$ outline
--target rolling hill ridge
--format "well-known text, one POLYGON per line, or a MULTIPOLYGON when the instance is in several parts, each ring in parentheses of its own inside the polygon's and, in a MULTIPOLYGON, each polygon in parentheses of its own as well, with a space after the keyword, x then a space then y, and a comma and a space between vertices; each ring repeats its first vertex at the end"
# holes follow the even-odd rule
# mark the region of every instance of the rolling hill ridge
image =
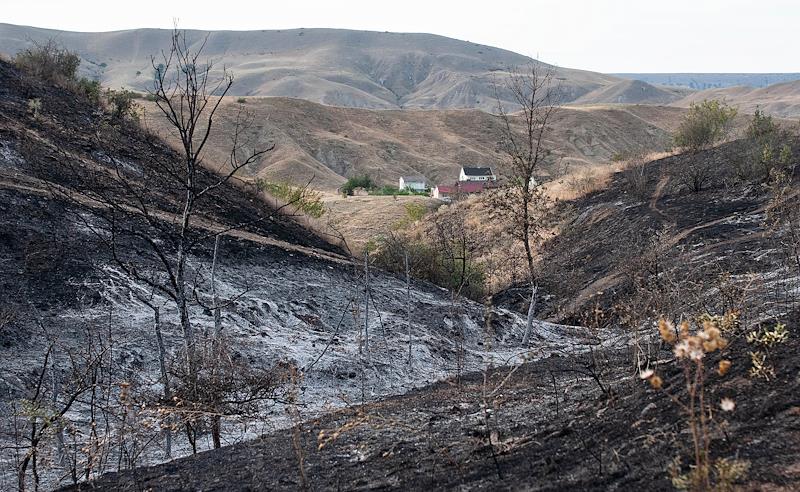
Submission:
MULTIPOLYGON (((238 77, 231 96, 275 96, 299 98, 334 106, 386 109, 415 108, 477 108, 491 111, 497 107, 493 81, 511 67, 524 65, 533 61, 525 56, 497 48, 430 34, 375 32, 332 29, 292 29, 287 30, 235 31, 186 31, 191 48, 196 48, 206 39, 204 54, 226 66, 238 77)), ((104 86, 144 90, 152 80, 153 68, 151 57, 169 45, 171 30, 143 29, 96 33, 79 33, 5 24, 0 24, 0 53, 12 55, 32 45, 53 39, 81 55, 83 73, 100 80, 104 86)), ((556 75, 562 87, 565 100, 570 101, 600 87, 619 81, 616 77, 580 70, 557 68, 556 75)), ((507 104, 512 100, 507 93, 500 96, 507 104)))
MULTIPOLYGON (((259 163, 245 170, 252 177, 303 183, 313 178, 313 187, 334 190, 351 176, 367 174, 384 184, 396 184, 400 175, 422 174, 434 183, 453 181, 462 165, 490 165, 502 170, 504 158, 496 149, 501 133, 501 121, 495 116, 479 110, 397 110, 385 111, 332 107, 291 98, 247 98, 243 108, 252 115, 254 123, 249 133, 255 146, 265 147, 275 143, 275 148, 259 163)), ((550 141, 554 153, 550 168, 590 166, 608 162, 615 155, 638 151, 659 151, 669 147, 671 134, 684 113, 684 109, 641 105, 561 109, 554 118, 550 141)), ((228 157, 224 150, 229 139, 229 130, 241 106, 230 97, 220 110, 220 131, 213 134, 208 160, 213 163, 224 163, 228 157)), ((168 140, 172 138, 166 122, 154 107, 146 105, 147 125, 168 140)))

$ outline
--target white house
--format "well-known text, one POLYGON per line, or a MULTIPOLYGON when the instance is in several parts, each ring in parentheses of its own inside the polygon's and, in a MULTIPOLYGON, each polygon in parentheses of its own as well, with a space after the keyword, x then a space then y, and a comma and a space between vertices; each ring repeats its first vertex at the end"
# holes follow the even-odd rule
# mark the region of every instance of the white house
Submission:
POLYGON ((421 176, 401 176, 399 179, 399 190, 403 190, 407 189, 413 191, 421 192, 428 189, 428 183, 425 177, 421 176))
POLYGON ((459 181, 496 181, 496 176, 490 167, 462 167, 459 176, 459 181))

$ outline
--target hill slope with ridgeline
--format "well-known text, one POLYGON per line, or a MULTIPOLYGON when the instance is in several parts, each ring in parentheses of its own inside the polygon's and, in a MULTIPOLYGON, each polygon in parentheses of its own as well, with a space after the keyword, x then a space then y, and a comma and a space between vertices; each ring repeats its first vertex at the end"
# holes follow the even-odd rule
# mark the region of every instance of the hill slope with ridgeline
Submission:
POLYGON ((747 113, 752 113, 757 109, 784 118, 800 118, 800 80, 786 82, 778 83, 764 87, 757 87, 739 86, 711 89, 693 93, 673 103, 675 106, 688 107, 691 103, 701 101, 705 99, 716 99, 723 100, 732 105, 738 107, 740 112, 747 113))
POLYGON ((660 87, 638 80, 625 80, 596 89, 575 100, 571 104, 579 105, 584 104, 652 104, 665 105, 678 100, 688 95, 693 91, 683 88, 660 87))
MULTIPOLYGON (((262 162, 246 170, 249 176, 303 183, 313 178, 313 187, 334 190, 349 177, 366 174, 384 184, 397 184, 398 176, 422 174, 434 183, 454 181, 461 165, 490 165, 502 170, 504 159, 497 149, 501 136, 501 119, 479 110, 422 110, 382 111, 331 107, 297 99, 281 98, 247 98, 243 108, 253 116, 252 137, 262 146, 274 143, 277 147, 262 162)), ((617 155, 639 151, 658 151, 670 146, 670 133, 675 129, 684 113, 684 109, 640 105, 619 107, 563 108, 554 119, 550 140, 554 153, 551 168, 592 166, 607 162, 617 155)), ((208 160, 225 163, 227 156, 224 151, 230 135, 224 129, 213 136, 208 160)), ((154 106, 146 104, 147 125, 166 138, 171 138, 166 122, 154 106)), ((228 128, 235 120, 241 105, 231 98, 221 109, 220 129, 228 128)))
MULTIPOLYGON (((233 31, 187 31, 187 39, 192 49, 205 42, 204 53, 221 68, 223 63, 236 76, 237 82, 232 89, 231 96, 269 96, 302 99, 330 106, 376 109, 478 109, 493 113, 497 107, 494 84, 507 76, 509 70, 535 61, 526 56, 498 48, 431 34, 300 28, 285 30, 233 31)), ((779 117, 800 117, 800 74, 604 74, 582 70, 554 67, 556 80, 562 89, 562 102, 577 105, 624 104, 674 105, 685 108, 691 101, 723 97, 746 112, 753 112, 756 106, 779 117)), ((154 70, 151 58, 168 45, 171 31, 160 29, 139 29, 109 32, 72 32, 0 23, 0 53, 11 56, 22 50, 51 39, 78 53, 82 60, 80 71, 85 76, 99 80, 104 86, 142 91, 149 88, 154 70)), ((511 95, 500 90, 500 99, 508 109, 517 108, 511 95)))
MULTIPOLYGON (((107 474, 94 481, 64 489, 134 491, 153 487, 164 490, 338 489, 515 490, 671 490, 673 470, 690 451, 685 410, 674 402, 688 401, 689 391, 672 346, 659 339, 652 322, 658 315, 679 320, 698 310, 708 317, 730 309, 737 313, 735 325, 726 328, 727 343, 721 355, 705 353, 710 373, 703 394, 724 431, 709 433, 709 448, 715 457, 739 461, 749 470, 734 480, 742 490, 795 490, 800 480, 800 451, 796 446, 800 416, 796 391, 799 341, 797 292, 800 270, 776 247, 786 231, 765 225, 772 209, 796 198, 800 181, 796 166, 787 167, 787 194, 779 199, 754 177, 740 179, 736 161, 753 150, 752 142, 740 140, 701 152, 680 154, 641 164, 634 187, 629 172, 616 173, 605 188, 563 205, 563 230, 549 243, 542 256, 546 312, 556 317, 583 321, 600 342, 589 352, 553 351, 528 364, 485 370, 367 405, 352 406, 296 425, 293 433, 282 430, 266 433, 257 439, 155 466, 107 474), (769 379, 754 374, 752 330, 773 325, 784 322, 789 335, 769 350, 769 379), (698 165, 711 170, 703 191, 690 191, 683 180, 698 165), (664 377, 662 390, 651 390, 636 374, 638 367, 655 367, 664 377), (612 345, 619 326, 630 329, 622 336, 632 344, 619 350, 612 345), (726 369, 714 370, 719 356, 732 363, 726 369), (735 408, 728 412, 719 402, 735 398, 735 408)), ((507 291, 493 297, 493 306, 514 304, 520 293, 507 291)), ((795 164, 800 153, 800 141, 795 136, 786 141, 795 164)))
MULTIPOLYGON (((204 55, 223 64, 237 76, 231 96, 274 96, 298 98, 334 106, 380 109, 423 108, 477 108, 491 111, 497 107, 493 85, 509 68, 529 64, 532 60, 525 56, 497 48, 429 34, 376 32, 329 29, 292 29, 286 30, 234 31, 187 31, 187 40, 194 50, 205 40, 204 55)), ((82 69, 86 75, 99 79, 106 86, 144 90, 150 85, 154 69, 150 58, 170 43, 171 30, 143 29, 96 33, 78 33, 4 24, 0 24, 0 53, 12 55, 36 42, 41 43, 53 39, 79 54, 83 60, 82 69)), ((618 78, 598 73, 557 67, 555 75, 562 86, 565 100, 573 100, 600 87, 618 82, 618 78)), ((511 95, 501 93, 501 99, 510 105, 511 95)))
POLYGON ((614 73, 613 75, 624 79, 637 80, 656 85, 701 90, 739 86, 746 86, 756 88, 760 88, 775 84, 800 80, 800 73, 614 73))

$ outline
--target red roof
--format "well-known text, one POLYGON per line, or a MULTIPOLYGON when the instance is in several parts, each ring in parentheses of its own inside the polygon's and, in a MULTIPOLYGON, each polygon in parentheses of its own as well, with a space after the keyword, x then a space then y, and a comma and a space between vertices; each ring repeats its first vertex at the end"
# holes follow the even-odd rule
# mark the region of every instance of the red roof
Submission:
POLYGON ((493 183, 477 181, 463 181, 465 182, 460 182, 455 185, 439 185, 438 190, 440 194, 469 193, 475 193, 480 192, 488 188, 493 188, 494 184, 493 183))

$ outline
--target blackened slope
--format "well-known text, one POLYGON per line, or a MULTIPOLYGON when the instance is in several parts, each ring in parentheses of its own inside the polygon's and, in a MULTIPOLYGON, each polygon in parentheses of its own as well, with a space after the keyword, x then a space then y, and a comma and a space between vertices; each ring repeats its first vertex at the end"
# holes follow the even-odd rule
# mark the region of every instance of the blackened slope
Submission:
MULTIPOLYGON (((109 117, 69 90, 42 84, 25 76, 8 63, 0 61, 0 142, 7 155, 20 162, 13 166, 10 157, 0 172, 6 184, 27 182, 27 186, 40 186, 42 192, 47 190, 40 182, 48 181, 56 185, 86 186, 99 184, 103 173, 114 173, 119 168, 146 183, 150 193, 145 199, 167 215, 180 213, 181 191, 172 187, 165 170, 180 165, 180 157, 159 138, 130 123, 111 121, 109 117), (28 109, 28 100, 40 99, 41 109, 36 117, 28 109)), ((199 214, 206 220, 227 226, 246 224, 245 230, 284 242, 335 252, 342 251, 284 214, 275 214, 272 206, 253 191, 232 180, 227 184, 215 189, 199 204, 199 214)), ((200 184, 212 183, 218 178, 210 171, 202 171, 200 184)))
MULTIPOLYGON (((771 195, 768 186, 757 179, 742 178, 740 168, 753 160, 753 145, 746 141, 737 141, 695 154, 680 154, 645 164, 643 186, 636 191, 624 172, 616 174, 605 189, 564 205, 565 222, 559 235, 547 245, 542 261, 545 291, 553 297, 544 312, 552 319, 579 322, 598 305, 609 313, 621 314, 642 300, 643 290, 661 289, 672 290, 666 283, 679 282, 683 294, 669 301, 665 294, 663 307, 670 303, 692 312, 698 307, 687 304, 692 300, 698 301, 701 290, 717 288, 724 277, 750 274, 765 275, 780 268, 780 258, 773 237, 763 221, 771 195), (692 191, 689 178, 694 172, 704 175, 701 191, 692 191)), ((763 315, 774 306, 764 302, 754 306, 754 316, 763 315)), ((789 142, 793 147, 793 163, 800 157, 800 142, 789 142)), ((501 302, 514 300, 513 289, 498 297, 501 302)), ((798 176, 795 168, 794 189, 798 188, 798 176)))
MULTIPOLYGON (((685 417, 664 393, 646 389, 646 383, 630 376, 629 352, 609 353, 604 381, 615 395, 608 399, 591 379, 576 379, 575 370, 587 362, 579 356, 553 357, 522 366, 507 382, 491 411, 496 446, 493 454, 481 404, 485 389, 482 374, 467 375, 460 385, 442 383, 372 405, 340 411, 303 424, 299 436, 308 484, 312 490, 598 490, 672 490, 668 470, 673 458, 690 456, 685 417)), ((713 433, 711 447, 714 457, 735 457, 750 463, 751 468, 742 485, 748 490, 794 490, 798 484, 800 419, 794 378, 800 366, 798 337, 791 337, 789 342, 776 348, 772 355, 777 377, 774 381, 748 378, 746 361, 750 347, 741 339, 736 340, 725 355, 736 361, 725 382, 709 390, 709 398, 736 397, 736 411, 714 417, 726 421, 726 433, 713 433)), ((296 450, 291 430, 268 434, 258 440, 184 458, 161 465, 105 475, 98 480, 64 490, 162 491, 296 490, 301 488, 296 450)), ((663 368, 669 391, 686 399, 679 370, 672 365, 663 368)), ((501 368, 490 377, 490 389, 499 385, 509 371, 501 368)), ((666 359, 670 354, 666 349, 659 354, 666 359)), ((796 333, 796 322, 788 327, 796 333)))

